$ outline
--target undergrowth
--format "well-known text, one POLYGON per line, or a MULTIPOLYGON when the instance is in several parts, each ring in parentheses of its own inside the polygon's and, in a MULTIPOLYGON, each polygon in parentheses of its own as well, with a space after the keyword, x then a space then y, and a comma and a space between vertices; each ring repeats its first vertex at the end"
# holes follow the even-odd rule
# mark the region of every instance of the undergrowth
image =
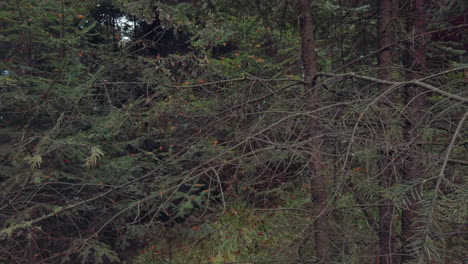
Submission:
POLYGON ((237 201, 226 208, 220 206, 218 215, 211 217, 200 225, 184 223, 165 230, 154 230, 154 234, 166 234, 163 236, 153 237, 150 245, 146 248, 133 260, 134 264, 191 263, 214 263, 260 261, 269 261, 273 260, 298 258, 298 245, 302 242, 304 235, 309 229, 310 218, 303 208, 310 201, 306 190, 302 188, 294 192, 283 192, 281 207, 268 209, 254 207, 244 202, 237 201))

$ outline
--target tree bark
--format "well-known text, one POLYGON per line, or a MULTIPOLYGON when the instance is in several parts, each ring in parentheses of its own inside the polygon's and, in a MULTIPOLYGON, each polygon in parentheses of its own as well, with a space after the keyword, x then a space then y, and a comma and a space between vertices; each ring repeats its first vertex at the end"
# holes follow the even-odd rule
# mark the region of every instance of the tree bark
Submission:
MULTIPOLYGON (((315 253, 320 263, 330 263, 330 256, 329 251, 330 245, 328 219, 327 218, 327 193, 323 169, 323 158, 320 149, 322 144, 322 140, 319 136, 320 125, 315 115, 308 118, 308 132, 310 136, 314 138, 311 142, 311 149, 310 158, 308 164, 310 178, 311 194, 313 209, 315 245, 315 253)), ((317 110, 320 106, 320 100, 318 90, 314 83, 314 79, 316 74, 316 64, 315 43, 313 31, 314 28, 311 5, 311 0, 299 0, 300 23, 302 56, 305 86, 305 96, 308 110, 311 111, 317 110)))
MULTIPOLYGON (((378 29, 379 48, 382 49, 378 57, 379 65, 379 74, 381 79, 391 81, 392 54, 391 48, 392 39, 391 35, 392 13, 393 5, 392 0, 379 0, 378 5, 378 29)), ((389 109, 393 99, 385 95, 379 103, 380 114, 382 123, 382 135, 384 135, 384 146, 381 150, 382 156, 380 166, 379 183, 382 189, 387 189, 393 185, 395 177, 393 172, 392 157, 392 142, 394 138, 391 134, 392 122, 391 109, 389 109)), ((393 226, 392 222, 394 211, 394 205, 390 199, 383 199, 382 204, 379 208, 379 258, 381 264, 389 264, 396 263, 395 246, 393 234, 393 226)), ((379 90, 381 94, 390 86, 386 84, 379 84, 379 90)))
MULTIPOLYGON (((422 161, 424 155, 421 154, 423 150, 417 143, 422 141, 420 126, 424 116, 426 97, 422 88, 414 86, 405 89, 404 100, 407 107, 404 134, 408 149, 408 155, 403 167, 403 182, 409 182, 421 177, 424 170, 422 161)), ((418 228, 416 220, 419 207, 418 201, 413 197, 409 197, 409 202, 408 207, 402 213, 402 241, 403 249, 402 262, 407 263, 415 259, 418 256, 411 251, 410 244, 414 238, 418 228)), ((418 79, 422 77, 426 67, 426 37, 417 37, 409 44, 408 51, 407 66, 410 70, 406 77, 410 80, 418 79)), ((410 12, 408 18, 408 32, 413 35, 418 35, 426 32, 426 23, 425 0, 410 0, 410 12)))

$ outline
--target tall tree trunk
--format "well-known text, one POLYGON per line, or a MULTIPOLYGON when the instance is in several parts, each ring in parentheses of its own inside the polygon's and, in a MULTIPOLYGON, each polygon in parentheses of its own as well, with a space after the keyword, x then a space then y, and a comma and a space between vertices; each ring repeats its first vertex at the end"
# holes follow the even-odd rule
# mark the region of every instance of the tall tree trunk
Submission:
MULTIPOLYGON (((319 123, 316 117, 312 116, 308 120, 308 131, 310 136, 315 137, 311 142, 311 148, 310 159, 308 164, 309 170, 311 190, 311 195, 313 207, 315 246, 315 252, 317 257, 321 263, 330 263, 329 246, 330 248, 329 229, 326 210, 327 204, 327 194, 325 180, 323 172, 323 158, 320 149, 323 140, 318 136, 319 128, 319 123)), ((314 27, 313 22, 311 4, 311 0, 299 0, 299 8, 301 27, 301 36, 302 58, 304 71, 305 91, 308 111, 313 111, 319 109, 320 100, 318 90, 314 83, 314 78, 316 74, 316 64, 315 43, 313 31, 314 27)))
MULTIPOLYGON (((422 148, 418 145, 422 138, 420 128, 420 123, 424 117, 426 97, 422 88, 414 86, 406 88, 404 98, 407 109, 404 133, 408 148, 408 156, 403 168, 403 178, 404 182, 408 182, 420 178, 423 171, 423 161, 422 148)), ((413 40, 409 45, 408 50, 409 52, 407 60, 409 71, 407 78, 410 80, 421 78, 426 68, 426 37, 422 36, 417 36, 426 32, 426 14, 425 10, 426 6, 425 0, 410 0, 410 12, 408 18, 408 32, 414 36, 413 40)), ((416 221, 419 206, 418 202, 415 198, 411 197, 407 208, 402 212, 402 233, 403 251, 402 262, 405 263, 409 262, 417 257, 410 249, 410 244, 415 235, 415 232, 418 228, 416 221)))
MULTIPOLYGON (((379 74, 381 79, 386 80, 391 80, 392 52, 390 47, 392 42, 391 34, 392 14, 392 0, 379 0, 378 5, 379 10, 378 31, 379 46, 382 50, 379 54, 379 74)), ((382 126, 383 134, 385 139, 384 146, 381 151, 382 154, 379 179, 379 183, 382 189, 387 189, 394 184, 394 176, 392 162, 392 151, 391 147, 393 138, 391 130, 392 123, 391 110, 389 106, 392 102, 391 96, 385 96, 379 104, 380 114, 382 122, 382 126)), ((392 220, 394 212, 394 205, 390 199, 384 199, 379 207, 379 258, 381 264, 391 264, 396 262, 392 220)), ((388 85, 380 84, 379 89, 382 94, 388 88, 388 85)))

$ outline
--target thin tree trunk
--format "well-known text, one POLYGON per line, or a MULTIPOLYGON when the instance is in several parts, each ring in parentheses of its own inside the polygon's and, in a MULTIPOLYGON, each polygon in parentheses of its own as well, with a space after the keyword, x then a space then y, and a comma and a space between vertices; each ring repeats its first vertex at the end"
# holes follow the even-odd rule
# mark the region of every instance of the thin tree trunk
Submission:
MULTIPOLYGON (((416 144, 421 141, 420 122, 423 120, 425 107, 426 97, 422 88, 414 86, 405 89, 404 99, 407 107, 404 135, 408 146, 408 157, 403 167, 403 178, 404 182, 412 181, 421 177, 423 171, 422 154, 422 148, 416 144)), ((419 205, 416 199, 409 197, 410 201, 407 208, 402 212, 402 235, 403 249, 402 262, 406 263, 415 259, 417 255, 411 252, 410 245, 415 236, 415 232, 418 228, 416 221, 419 205)), ((407 76, 409 80, 421 78, 426 67, 426 39, 423 37, 418 37, 411 42, 408 49, 409 53, 407 60, 408 66, 410 70, 407 76)), ((415 35, 421 34, 426 32, 426 23, 425 0, 410 0, 410 12, 408 18, 408 30, 410 34, 415 35)))
MULTIPOLYGON (((379 54, 379 70, 380 78, 384 80, 391 80, 392 52, 390 47, 392 42, 391 34, 392 14, 392 0, 379 0, 378 4, 379 11, 378 30, 379 48, 384 48, 379 54)), ((389 107, 393 99, 386 95, 379 104, 383 135, 385 135, 385 145, 382 150, 382 157, 380 169, 379 183, 382 189, 387 189, 394 184, 394 178, 393 167, 391 162, 392 158, 392 150, 391 148, 393 137, 390 133, 392 124, 391 110, 389 107)), ((390 199, 384 199, 379 207, 379 258, 381 264, 391 264, 396 262, 392 220, 394 212, 394 205, 390 199)), ((388 88, 388 85, 380 84, 379 89, 382 94, 388 88)))
MULTIPOLYGON (((323 140, 317 136, 320 129, 318 119, 312 116, 308 120, 308 133, 314 138, 311 143, 311 148, 310 159, 308 164, 310 177, 311 195, 313 207, 315 246, 315 252, 317 257, 321 263, 330 263, 329 246, 330 248, 329 229, 326 210, 327 204, 327 194, 325 180, 323 172, 323 158, 320 149, 323 140)), ((301 37, 302 57, 307 105, 307 109, 311 111, 318 109, 320 101, 318 90, 314 83, 314 78, 316 74, 316 63, 315 44, 313 32, 314 27, 313 22, 311 4, 311 0, 299 0, 299 9, 301 25, 301 37)))

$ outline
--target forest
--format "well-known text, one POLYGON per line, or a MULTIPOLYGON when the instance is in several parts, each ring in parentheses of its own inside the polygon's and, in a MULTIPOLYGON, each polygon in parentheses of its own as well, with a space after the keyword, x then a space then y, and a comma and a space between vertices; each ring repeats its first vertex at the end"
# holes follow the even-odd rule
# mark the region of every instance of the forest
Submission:
POLYGON ((467 154, 468 142, 468 1, 457 0, 37 0, 0 0, 0 264, 30 263, 163 264, 201 263, 362 264, 463 264, 467 260, 468 216, 467 154))

